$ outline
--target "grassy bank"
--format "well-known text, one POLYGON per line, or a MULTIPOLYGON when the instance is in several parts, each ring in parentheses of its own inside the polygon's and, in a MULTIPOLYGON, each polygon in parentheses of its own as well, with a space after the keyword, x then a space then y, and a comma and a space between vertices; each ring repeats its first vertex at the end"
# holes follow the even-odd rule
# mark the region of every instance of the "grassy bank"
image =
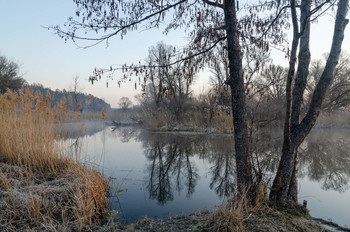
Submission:
MULTIPOLYGON (((230 106, 222 106, 210 104, 202 101, 193 100, 186 103, 178 112, 174 113, 174 109, 170 106, 164 105, 157 106, 151 105, 141 106, 141 113, 139 116, 147 127, 151 130, 156 131, 187 131, 211 133, 233 133, 233 121, 232 110, 230 106)), ((284 113, 283 109, 275 106, 269 106, 258 108, 252 106, 247 109, 247 121, 249 129, 260 128, 283 128, 284 113)), ((318 118, 316 123, 315 128, 323 128, 346 129, 350 128, 350 111, 334 111, 332 112, 322 112, 318 118)))
POLYGON ((193 102, 184 108, 180 114, 176 115, 172 111, 165 107, 144 108, 142 111, 142 118, 146 126, 150 129, 154 131, 197 131, 211 133, 233 133, 233 125, 232 116, 231 112, 229 108, 221 107, 214 108, 210 106, 200 102, 193 102))
POLYGON ((289 232, 331 232, 319 224, 312 220, 308 212, 299 205, 289 204, 283 207, 276 207, 263 204, 257 207, 245 209, 238 205, 227 204, 220 207, 213 212, 204 211, 185 216, 175 216, 162 219, 153 219, 147 218, 136 223, 129 225, 124 228, 116 229, 119 231, 129 231, 162 232, 168 231, 169 232, 191 231, 202 232, 289 232))
MULTIPOLYGON (((213 212, 204 212, 187 216, 172 217, 165 219, 146 219, 131 225, 123 227, 113 223, 113 219, 109 218, 109 223, 102 225, 109 212, 106 208, 107 200, 108 183, 101 174, 88 164, 80 162, 79 152, 67 150, 61 142, 61 133, 57 133, 57 128, 63 130, 66 125, 62 124, 68 116, 73 120, 79 117, 76 110, 68 111, 64 100, 58 106, 52 106, 50 100, 51 96, 47 96, 45 102, 41 95, 28 92, 24 93, 8 93, 0 97, 0 231, 164 231, 258 231, 310 231, 326 231, 311 219, 302 208, 294 207, 274 208, 264 202, 252 208, 244 206, 242 202, 222 206, 213 212)), ((85 130, 85 125, 81 125, 81 129, 85 130)))
POLYGON ((64 101, 55 106, 50 105, 52 96, 47 96, 45 102, 42 95, 28 91, 19 93, 8 92, 0 97, 0 231, 73 231, 88 230, 96 226, 106 214, 108 183, 101 174, 92 167, 79 162, 79 153, 70 152, 61 145, 59 134, 55 133, 55 128, 68 117, 72 118, 79 117, 76 110, 68 111, 64 101))

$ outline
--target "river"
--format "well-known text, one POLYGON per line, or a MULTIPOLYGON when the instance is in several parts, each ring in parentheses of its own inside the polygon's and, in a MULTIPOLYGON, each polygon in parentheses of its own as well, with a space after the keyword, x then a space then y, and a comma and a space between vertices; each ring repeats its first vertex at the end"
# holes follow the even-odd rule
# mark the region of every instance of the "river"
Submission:
MULTIPOLYGON (((111 209, 121 212, 119 216, 121 221, 127 223, 146 217, 163 217, 182 214, 188 214, 205 209, 212 210, 225 201, 234 188, 235 172, 233 136, 229 135, 216 135, 193 133, 159 133, 131 127, 125 127, 117 128, 107 127, 97 132, 91 133, 80 138, 82 152, 85 157, 89 157, 88 162, 96 164, 107 177, 111 177, 111 209)), ((342 226, 350 227, 350 130, 335 130, 315 129, 308 136, 300 148, 299 193, 299 201, 307 200, 311 216, 334 221, 342 226)), ((281 132, 277 131, 261 132, 254 139, 257 146, 253 147, 255 161, 265 173, 264 179, 270 184, 273 179, 273 174, 276 170, 279 160, 281 144, 281 132)))

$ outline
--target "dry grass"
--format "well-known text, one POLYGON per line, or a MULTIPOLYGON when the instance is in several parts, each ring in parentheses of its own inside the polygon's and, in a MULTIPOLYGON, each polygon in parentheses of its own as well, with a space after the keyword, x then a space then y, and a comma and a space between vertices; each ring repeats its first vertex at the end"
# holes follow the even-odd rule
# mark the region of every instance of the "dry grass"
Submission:
POLYGON ((302 231, 312 232, 321 231, 329 231, 312 220, 307 209, 306 209, 292 201, 287 201, 282 205, 276 206, 271 204, 267 198, 266 193, 263 189, 266 187, 258 185, 255 195, 255 198, 252 205, 251 201, 247 201, 246 194, 242 194, 242 197, 231 200, 216 209, 211 215, 208 221, 208 231, 240 232, 245 231, 257 231, 268 232, 291 231, 295 232, 302 231))
MULTIPOLYGON (((118 121, 118 122, 126 118, 129 119, 130 117, 135 118, 139 118, 139 112, 136 110, 130 109, 124 112, 122 111, 116 111, 112 109, 110 109, 107 111, 103 110, 105 119, 107 121, 118 121)), ((80 121, 86 122, 87 121, 101 121, 103 114, 102 116, 102 112, 98 111, 84 111, 80 113, 80 121)))
POLYGON ((186 106, 183 110, 178 117, 165 107, 151 108, 144 108, 142 114, 142 118, 149 129, 157 131, 160 130, 165 131, 169 130, 170 131, 174 130, 185 131, 204 131, 215 133, 233 133, 233 126, 232 113, 230 107, 222 107, 218 106, 213 109, 211 109, 209 105, 200 102, 195 101, 191 102, 188 102, 186 106))
POLYGON ((246 214, 245 212, 246 208, 245 209, 244 205, 243 201, 239 200, 240 201, 228 202, 224 205, 218 207, 212 214, 210 220, 211 231, 224 232, 236 232, 242 231, 244 230, 244 226, 243 221, 246 214))
POLYGON ((217 107, 216 111, 215 109, 215 114, 213 115, 211 125, 217 132, 224 133, 233 133, 233 120, 232 111, 231 107, 226 107, 222 106, 224 107, 217 107))
POLYGON ((81 114, 81 121, 99 121, 101 118, 101 112, 95 111, 83 111, 81 114))
POLYGON ((59 136, 55 131, 55 127, 60 127, 60 122, 64 121, 67 117, 79 119, 78 109, 68 112, 64 100, 60 104, 52 107, 50 99, 54 96, 48 95, 45 102, 40 94, 34 94, 29 90, 18 94, 10 91, 0 97, 0 231, 60 231, 87 230, 102 218, 106 212, 108 184, 102 175, 90 167, 78 162, 79 158, 71 153, 63 152, 68 150, 62 148, 59 142, 59 136))
POLYGON ((243 190, 241 194, 236 194, 232 199, 228 200, 225 204, 220 206, 212 213, 210 223, 209 223, 212 231, 220 231, 232 232, 245 231, 245 221, 249 219, 253 213, 266 205, 267 201, 266 191, 265 190, 267 186, 260 184, 253 188, 248 188, 247 190, 243 190), (252 191, 254 189, 254 194, 248 194, 248 191, 252 191), (248 195, 252 195, 254 199, 247 198, 248 195))
POLYGON ((176 120, 174 115, 168 110, 162 107, 158 107, 154 112, 152 109, 144 109, 143 112, 143 119, 148 127, 152 130, 158 130, 162 128, 166 130, 170 129, 176 125, 175 122, 176 120))

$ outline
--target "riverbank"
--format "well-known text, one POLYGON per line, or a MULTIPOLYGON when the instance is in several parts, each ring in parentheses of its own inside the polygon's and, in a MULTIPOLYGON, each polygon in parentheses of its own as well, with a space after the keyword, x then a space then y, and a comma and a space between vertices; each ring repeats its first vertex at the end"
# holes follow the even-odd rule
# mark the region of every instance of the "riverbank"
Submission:
MULTIPOLYGON (((162 219, 145 219, 132 225, 122 227, 113 223, 105 224, 107 215, 111 215, 110 220, 117 220, 107 208, 107 200, 108 183, 102 175, 94 169, 92 164, 80 162, 81 149, 77 146, 69 146, 69 149, 64 149, 64 143, 60 134, 55 133, 55 126, 63 128, 61 120, 67 115, 75 115, 75 111, 67 111, 64 102, 52 108, 49 101, 44 101, 41 95, 30 96, 26 93, 15 94, 9 93, 0 97, 0 208, 0 231, 113 231, 118 230, 143 231, 229 231, 229 227, 240 231, 251 228, 259 228, 267 223, 273 223, 277 220, 283 219, 286 212, 282 212, 282 216, 272 210, 267 219, 265 215, 269 208, 256 208, 243 214, 222 208, 212 213, 203 213, 187 216, 162 219)), ((281 232, 280 228, 288 228, 290 221, 294 221, 287 211, 286 218, 276 230, 281 232)), ((292 226, 307 223, 297 221, 292 226)), ((131 153, 123 152, 130 157, 131 153)), ((84 128, 82 124, 78 131, 84 128)), ((301 218, 312 219, 296 215, 301 218)), ((228 154, 225 150, 222 154, 228 154)), ((191 155, 187 153, 185 157, 191 155)))
POLYGON ((60 171, 55 173, 51 172, 41 173, 33 171, 29 172, 27 166, 11 165, 1 162, 0 165, 0 231, 76 231, 87 230, 99 224, 107 212, 107 199, 108 183, 100 173, 79 164, 74 164, 68 161, 63 161, 59 164, 63 167, 60 171))
MULTIPOLYGON (((182 117, 180 121, 173 118, 166 120, 155 115, 150 116, 148 115, 143 115, 142 120, 145 126, 152 131, 165 132, 194 132, 212 134, 233 134, 233 125, 232 116, 219 112, 213 116, 213 120, 209 123, 208 118, 202 117, 202 120, 196 120, 197 116, 189 115, 186 117, 182 117)), ((322 112, 318 118, 314 127, 316 129, 350 129, 350 112, 322 112)), ((268 129, 283 128, 283 118, 275 118, 271 120, 268 118, 254 123, 254 127, 268 129)), ((248 125, 252 121, 248 120, 248 125)))
POLYGON ((72 117, 76 115, 76 111, 68 111, 65 101, 61 101, 59 105, 52 107, 49 92, 45 101, 42 95, 33 93, 29 91, 16 93, 9 91, 0 96, 0 231, 80 231, 89 230, 100 224, 107 213, 108 189, 108 181, 96 170, 92 164, 80 162, 80 151, 77 146, 67 148, 61 140, 60 134, 55 132, 55 128, 63 128, 62 123, 68 115, 72 117))
POLYGON ((205 211, 198 212, 190 215, 174 216, 162 219, 158 219, 146 218, 135 223, 125 226, 117 226, 113 228, 117 231, 164 232, 180 231, 207 232, 217 231, 244 232, 254 232, 258 231, 263 232, 298 232, 302 231, 307 232, 327 232, 331 231, 312 219, 308 212, 303 210, 301 206, 291 207, 290 205, 285 208, 278 208, 267 206, 261 206, 252 210, 248 213, 243 215, 239 213, 231 211, 224 207, 220 207, 213 212, 205 211))
POLYGON ((127 231, 143 231, 148 232, 179 231, 249 231, 264 231, 268 232, 281 231, 302 231, 309 232, 330 231, 311 219, 307 211, 299 207, 276 208, 264 205, 243 213, 237 208, 233 211, 223 205, 213 212, 203 211, 188 215, 174 216, 161 219, 146 218, 130 225, 122 226, 114 222, 115 218, 110 217, 110 224, 101 225, 104 216, 111 213, 106 208, 106 193, 108 185, 98 173, 92 172, 88 175, 84 174, 84 178, 76 173, 64 173, 51 180, 34 178, 28 182, 26 170, 20 167, 0 163, 0 208, 0 231, 127 231))

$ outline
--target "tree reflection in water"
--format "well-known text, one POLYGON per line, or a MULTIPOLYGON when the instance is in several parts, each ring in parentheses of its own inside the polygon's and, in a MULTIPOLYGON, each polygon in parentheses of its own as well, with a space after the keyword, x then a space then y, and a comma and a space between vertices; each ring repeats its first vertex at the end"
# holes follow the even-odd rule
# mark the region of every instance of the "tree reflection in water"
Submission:
POLYGON ((230 195, 234 193, 235 185, 235 162, 233 154, 234 150, 234 146, 227 146, 227 144, 233 144, 233 137, 229 136, 222 136, 218 137, 214 137, 209 140, 208 149, 208 155, 209 161, 211 165, 210 171, 211 175, 210 189, 214 189, 217 194, 221 197, 230 195))
POLYGON ((300 155, 301 160, 302 176, 308 176, 310 180, 316 181, 322 183, 322 188, 325 190, 334 190, 339 192, 343 192, 349 188, 350 174, 350 141, 349 134, 335 133, 331 131, 322 131, 322 133, 311 133, 302 147, 300 155))
MULTIPOLYGON (((328 130, 316 130, 311 133, 308 136, 300 147, 300 163, 299 176, 302 178, 307 176, 310 180, 318 182, 324 190, 334 190, 339 192, 343 192, 349 188, 350 176, 350 136, 349 132, 328 130)), ((280 157, 281 138, 274 133, 264 133, 264 140, 259 143, 259 162, 264 164, 267 172, 275 173, 280 157)))
POLYGON ((120 137, 121 142, 126 143, 130 141, 130 139, 134 138, 138 136, 139 129, 136 127, 112 127, 112 134, 116 136, 120 137))
MULTIPOLYGON (((174 191, 180 192, 185 188, 187 197, 194 193, 199 177, 196 165, 199 165, 198 160, 202 160, 209 164, 210 168, 207 174, 210 174, 210 189, 214 189, 220 198, 224 197, 233 193, 235 189, 235 162, 233 154, 234 153, 233 136, 221 135, 184 134, 178 133, 155 133, 143 131, 137 133, 133 130, 122 128, 118 134, 122 137, 121 141, 129 141, 132 136, 136 139, 142 141, 145 155, 148 161, 147 176, 147 187, 150 199, 156 199, 159 204, 163 205, 168 201, 174 200, 174 191), (229 146, 226 144, 233 144, 229 146)), ((349 188, 350 174, 350 151, 349 134, 343 134, 336 132, 322 130, 321 132, 313 132, 305 140, 300 149, 300 177, 308 176, 310 180, 320 182, 324 190, 330 189, 342 192, 349 188)), ((281 153, 280 148, 282 142, 278 132, 270 132, 259 133, 259 146, 255 148, 253 152, 258 156, 257 161, 264 172, 273 175, 277 168, 281 153)))
POLYGON ((169 201, 173 200, 173 189, 179 192, 185 187, 186 189, 186 193, 188 197, 194 192, 199 176, 192 160, 194 155, 193 148, 197 138, 193 137, 189 139, 183 136, 166 134, 168 135, 154 133, 146 133, 148 134, 140 137, 142 139, 146 158, 150 161, 148 168, 149 182, 148 180, 147 188, 151 199, 155 199, 162 205, 169 201))

